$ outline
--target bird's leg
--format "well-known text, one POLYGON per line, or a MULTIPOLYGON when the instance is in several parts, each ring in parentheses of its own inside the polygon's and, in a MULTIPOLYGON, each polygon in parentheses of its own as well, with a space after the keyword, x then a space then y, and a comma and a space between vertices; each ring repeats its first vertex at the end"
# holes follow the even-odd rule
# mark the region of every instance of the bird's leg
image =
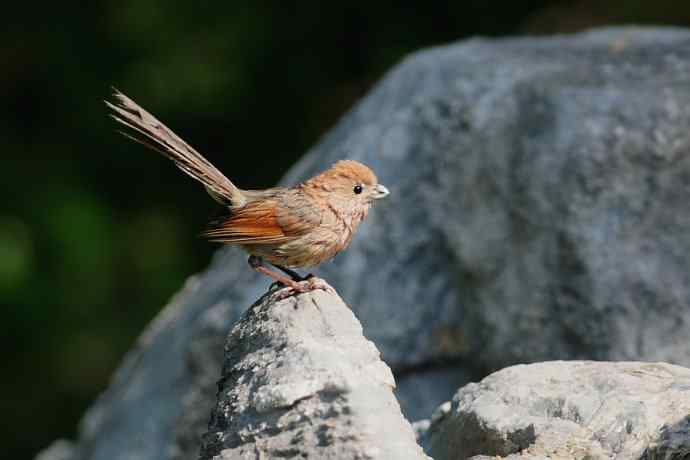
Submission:
POLYGON ((265 275, 271 278, 275 281, 283 284, 283 285, 292 287, 296 289, 297 282, 294 280, 283 275, 274 272, 267 268, 263 263, 262 258, 257 256, 251 255, 248 260, 249 265, 256 271, 265 275))
POLYGON ((308 278, 306 277, 302 277, 300 274, 293 270, 287 268, 280 265, 275 264, 271 264, 275 267, 289 276, 295 281, 303 281, 308 278))
POLYGON ((301 282, 302 281, 307 281, 315 277, 311 272, 305 276, 301 276, 298 272, 276 264, 272 264, 272 265, 285 273, 289 276, 295 281, 301 282))
POLYGON ((293 292, 302 293, 313 291, 319 289, 336 294, 333 288, 323 281, 310 274, 306 278, 302 278, 295 272, 284 267, 275 266, 291 276, 295 274, 299 281, 272 271, 265 266, 261 257, 251 255, 248 260, 249 265, 256 271, 265 275, 271 278, 276 282, 288 287, 288 289, 280 291, 283 294, 278 294, 280 299, 290 296, 293 292))
POLYGON ((256 271, 265 275, 273 279, 273 280, 291 288, 297 292, 307 292, 311 290, 308 286, 288 277, 272 271, 265 266, 261 257, 251 255, 248 260, 249 265, 256 271))

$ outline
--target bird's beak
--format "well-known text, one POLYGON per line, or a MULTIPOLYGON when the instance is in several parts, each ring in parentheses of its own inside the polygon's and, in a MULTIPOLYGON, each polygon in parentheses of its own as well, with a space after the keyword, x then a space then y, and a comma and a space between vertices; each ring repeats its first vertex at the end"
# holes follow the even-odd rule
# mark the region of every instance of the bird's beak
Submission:
POLYGON ((380 184, 377 184, 373 189, 372 198, 377 199, 383 198, 389 195, 389 190, 384 186, 380 184))

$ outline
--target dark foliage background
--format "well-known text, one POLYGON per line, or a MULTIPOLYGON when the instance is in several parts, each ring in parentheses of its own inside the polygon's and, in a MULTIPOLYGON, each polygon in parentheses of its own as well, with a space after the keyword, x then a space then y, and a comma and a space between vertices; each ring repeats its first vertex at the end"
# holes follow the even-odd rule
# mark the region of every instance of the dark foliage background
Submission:
POLYGON ((690 25, 690 3, 671 0, 547 1, 467 0, 389 4, 370 2, 166 2, 162 0, 104 0, 91 2, 11 2, 4 5, 0 30, 0 155, 0 299, 4 319, 0 322, 2 443, 4 458, 29 458, 56 437, 73 437, 80 414, 105 386, 111 373, 136 336, 188 276, 203 269, 213 249, 196 235, 216 209, 203 191, 163 159, 117 136, 102 102, 114 84, 168 123, 243 187, 268 187, 391 66, 412 50, 476 35, 571 32, 595 25, 625 23, 690 25))

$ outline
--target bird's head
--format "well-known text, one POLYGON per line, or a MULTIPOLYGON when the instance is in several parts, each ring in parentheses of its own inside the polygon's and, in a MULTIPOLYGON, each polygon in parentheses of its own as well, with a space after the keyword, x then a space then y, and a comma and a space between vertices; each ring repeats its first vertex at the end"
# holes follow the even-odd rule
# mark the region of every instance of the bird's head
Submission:
POLYGON ((304 183, 304 187, 312 189, 321 195, 327 197, 329 202, 336 203, 338 207, 345 206, 354 210, 362 209, 368 209, 373 201, 386 197, 389 193, 388 189, 379 183, 377 178, 370 168, 354 160, 340 160, 327 170, 304 183))

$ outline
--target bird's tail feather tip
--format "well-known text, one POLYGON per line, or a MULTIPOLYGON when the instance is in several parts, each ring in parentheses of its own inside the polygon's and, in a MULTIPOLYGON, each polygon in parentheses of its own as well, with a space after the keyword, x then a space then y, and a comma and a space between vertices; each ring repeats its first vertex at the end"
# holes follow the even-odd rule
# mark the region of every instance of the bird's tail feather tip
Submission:
POLYGON ((222 203, 244 204, 245 199, 238 188, 199 153, 156 118, 119 90, 113 88, 113 101, 105 101, 107 107, 112 111, 110 115, 117 122, 129 129, 120 132, 127 137, 160 153, 172 160, 182 171, 202 183, 213 198, 222 203))

